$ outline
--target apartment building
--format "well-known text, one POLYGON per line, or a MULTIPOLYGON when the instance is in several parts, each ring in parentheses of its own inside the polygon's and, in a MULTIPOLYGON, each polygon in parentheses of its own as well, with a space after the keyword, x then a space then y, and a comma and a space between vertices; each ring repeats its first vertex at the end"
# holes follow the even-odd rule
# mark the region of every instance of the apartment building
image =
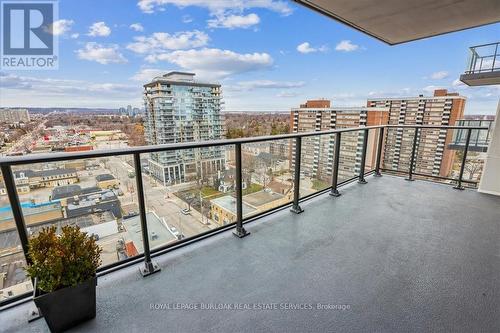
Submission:
POLYGON ((27 124, 30 120, 30 118, 29 113, 27 109, 19 109, 4 108, 0 109, 0 123, 4 123, 13 124, 22 122, 27 124))
MULTIPOLYGON (((292 108, 291 113, 291 129, 292 133, 319 131, 365 126, 379 125, 387 122, 388 108, 384 107, 331 107, 329 100, 309 100, 298 108, 292 108)), ((302 139, 301 171, 306 176, 324 181, 329 181, 332 173, 335 139, 335 135, 325 135, 302 139)), ((358 174, 360 170, 364 132, 343 133, 339 165, 339 180, 350 178, 358 174)), ((376 145, 373 145, 375 137, 372 133, 369 137, 366 166, 370 167, 374 164, 376 155, 376 145)), ((290 151, 292 168, 294 165, 295 147, 293 142, 290 151)))
MULTIPOLYGON (((147 144, 151 145, 222 139, 224 138, 222 107, 222 93, 220 84, 199 82, 194 80, 195 74, 182 72, 170 72, 162 76, 157 77, 144 86, 145 120, 145 136, 147 144)), ((165 184, 185 182, 205 178, 219 170, 224 169, 225 157, 224 147, 209 147, 204 148, 151 153, 149 159, 149 170, 152 175, 165 184)))
MULTIPOLYGON (((466 98, 456 93, 451 93, 444 89, 436 89, 432 97, 423 96, 404 98, 384 98, 370 99, 366 102, 368 107, 384 107, 389 109, 388 124, 447 125, 454 125, 458 119, 463 117, 466 98)), ((453 131, 442 129, 426 129, 420 131, 414 172, 438 176, 447 177, 451 172, 455 151, 446 148, 452 140, 453 131)), ((403 171, 407 171, 409 167, 414 133, 413 130, 393 129, 387 131, 385 149, 383 157, 383 164, 385 168, 403 171)))

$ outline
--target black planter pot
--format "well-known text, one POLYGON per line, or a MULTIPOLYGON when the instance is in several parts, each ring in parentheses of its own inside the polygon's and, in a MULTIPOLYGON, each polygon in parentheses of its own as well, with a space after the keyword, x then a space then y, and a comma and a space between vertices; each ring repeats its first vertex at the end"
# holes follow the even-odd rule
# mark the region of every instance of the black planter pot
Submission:
POLYGON ((78 285, 61 289, 48 293, 44 293, 38 290, 35 282, 34 302, 41 312, 52 332, 62 332, 87 320, 95 318, 96 314, 96 292, 97 278, 94 277, 78 285))

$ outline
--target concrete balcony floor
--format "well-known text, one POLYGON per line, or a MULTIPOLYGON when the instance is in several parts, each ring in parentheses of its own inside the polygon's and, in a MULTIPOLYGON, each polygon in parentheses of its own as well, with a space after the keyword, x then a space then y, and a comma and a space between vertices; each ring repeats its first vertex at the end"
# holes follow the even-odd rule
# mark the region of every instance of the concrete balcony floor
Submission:
MULTIPOLYGON (((76 328, 74 332, 373 332, 500 332, 500 198, 470 190, 458 191, 449 186, 422 181, 408 182, 400 178, 385 175, 381 178, 368 177, 366 186, 354 183, 341 189, 343 195, 338 198, 322 195, 303 204, 304 213, 297 215, 285 210, 246 225, 251 235, 241 240, 227 232, 156 258, 162 269, 160 273, 144 278, 140 277, 136 265, 99 278, 97 318, 76 328), (240 303, 252 304, 257 303, 332 304, 350 305, 347 310, 151 310, 151 303, 240 303)), ((43 319, 27 324, 26 317, 30 302, 0 313, 1 332, 46 332, 47 327, 43 319)))

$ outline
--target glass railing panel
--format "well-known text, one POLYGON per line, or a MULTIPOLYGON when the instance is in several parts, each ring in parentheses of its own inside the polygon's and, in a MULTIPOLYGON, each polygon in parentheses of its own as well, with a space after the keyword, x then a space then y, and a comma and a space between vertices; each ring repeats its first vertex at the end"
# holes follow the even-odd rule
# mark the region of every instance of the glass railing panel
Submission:
POLYGON ((351 131, 349 132, 343 132, 341 135, 341 141, 339 163, 338 179, 338 183, 346 181, 355 177, 359 176, 361 165, 361 160, 363 147, 363 143, 364 131, 351 131))
POLYGON ((234 145, 168 151, 156 154, 142 154, 141 158, 147 160, 148 168, 143 170, 143 181, 146 205, 150 248, 154 249, 174 244, 182 239, 191 238, 232 223, 236 221, 235 170, 235 156, 234 145))
POLYGON ((44 227, 56 226, 59 233, 65 225, 79 226, 81 230, 96 238, 97 243, 102 249, 101 258, 102 262, 101 267, 110 265, 138 255, 142 252, 142 247, 136 236, 140 235, 141 227, 139 222, 130 222, 138 219, 137 195, 135 173, 131 155, 105 157, 21 165, 13 167, 13 172, 25 222, 29 236, 34 236, 44 227))
POLYGON ((4 302, 14 297, 32 292, 32 285, 31 280, 25 275, 26 260, 23 252, 13 216, 11 208, 3 181, 3 174, 0 184, 0 305, 4 302))
POLYGON ((294 174, 291 165, 291 152, 294 148, 293 141, 285 139, 243 144, 242 149, 243 181, 244 181, 243 198, 242 196, 243 203, 244 219, 283 205, 292 202, 294 191, 293 184, 294 174))
POLYGON ((325 189, 331 186, 333 162, 334 142, 334 135, 330 134, 326 134, 320 135, 318 132, 318 135, 306 137, 302 138, 301 163, 300 192, 300 197, 305 197, 325 189))

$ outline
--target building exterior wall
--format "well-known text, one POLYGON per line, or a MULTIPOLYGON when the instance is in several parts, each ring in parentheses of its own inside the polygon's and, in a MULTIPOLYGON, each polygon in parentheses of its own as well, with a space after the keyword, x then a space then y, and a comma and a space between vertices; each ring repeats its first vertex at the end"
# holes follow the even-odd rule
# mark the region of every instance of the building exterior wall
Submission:
POLYGON ((120 184, 119 180, 115 179, 108 179, 110 180, 106 180, 97 182, 97 186, 102 189, 111 189, 118 188, 119 184, 120 184))
MULTIPOLYGON (((317 132, 338 129, 378 125, 382 124, 388 119, 388 110, 384 108, 378 108, 356 107, 352 108, 330 107, 329 101, 321 100, 319 101, 309 101, 297 108, 291 110, 291 131, 295 133, 317 131, 317 132)), ((301 170, 304 175, 324 181, 330 181, 333 167, 335 135, 324 135, 306 138, 302 140, 301 170)), ((350 178, 358 174, 360 169, 364 133, 361 131, 342 134, 342 141, 339 165, 339 180, 350 178)), ((376 150, 373 136, 370 134, 371 142, 368 146, 366 166, 371 167, 375 160, 376 150)), ((295 143, 291 142, 291 164, 294 168, 295 143)))
MULTIPOLYGON (((395 125, 454 125, 457 119, 463 117, 466 98, 455 93, 448 93, 445 89, 435 90, 434 96, 430 97, 421 96, 408 98, 374 99, 367 101, 368 107, 385 107, 389 109, 388 123, 395 125)), ((446 177, 450 174, 455 152, 445 148, 452 140, 453 131, 440 129, 426 129, 420 131, 414 172, 446 177)), ((412 149, 414 130, 402 129, 387 129, 383 159, 383 164, 385 168, 401 171, 407 171, 409 167, 412 149)))
POLYGON ((17 123, 22 122, 27 123, 31 120, 30 119, 29 113, 27 109, 15 109, 4 108, 0 109, 0 123, 4 122, 5 123, 17 123))
MULTIPOLYGON (((145 134, 146 142, 150 145, 224 139, 223 117, 221 113, 222 103, 222 91, 219 84, 207 83, 199 83, 194 80, 194 74, 173 72, 157 78, 144 86, 145 118, 145 134)), ((151 153, 149 161, 151 174, 164 183, 177 183, 190 181, 205 177, 215 170, 224 169, 224 147, 208 147, 207 148, 180 150, 155 153, 151 153)))

